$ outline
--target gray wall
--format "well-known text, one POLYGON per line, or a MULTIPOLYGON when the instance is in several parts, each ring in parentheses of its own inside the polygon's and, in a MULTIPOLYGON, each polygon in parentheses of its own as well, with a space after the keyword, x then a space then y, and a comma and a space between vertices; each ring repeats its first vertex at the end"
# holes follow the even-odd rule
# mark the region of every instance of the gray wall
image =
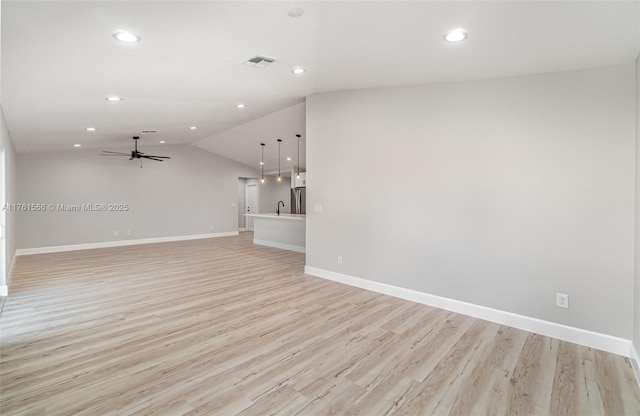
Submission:
POLYGON ((260 213, 275 213, 277 208, 278 201, 282 201, 285 203, 285 207, 280 209, 280 213, 290 213, 291 211, 290 201, 291 185, 290 178, 284 176, 281 183, 276 181, 276 176, 269 176, 265 175, 265 183, 260 183, 259 195, 260 201, 260 205, 259 209, 260 213))
MULTIPOLYGON (((18 202, 16 195, 16 172, 15 161, 16 157, 13 146, 6 124, 2 110, 2 106, 0 104, 0 136, 1 144, 0 146, 4 148, 5 158, 3 177, 4 181, 5 200, 8 204, 18 202)), ((0 285, 7 285, 10 280, 10 271, 16 248, 16 216, 15 212, 6 211, 5 214, 5 250, 4 254, 6 262, 5 270, 0 281, 0 285)))
POLYGON ((635 94, 633 64, 608 68, 504 79, 319 94, 307 98, 307 152, 308 158, 307 265, 344 274, 629 339, 633 331, 633 265, 635 94), (570 309, 556 308, 556 292, 570 294, 570 309), (315 204, 322 204, 322 213, 313 212, 315 204), (337 265, 337 255, 343 256, 343 264, 337 265))
POLYGON ((634 315, 635 319, 634 326, 634 336, 633 341, 636 352, 640 353, 640 53, 636 60, 635 66, 636 82, 636 123, 635 182, 635 248, 634 252, 635 256, 634 283, 635 288, 634 292, 635 296, 634 301, 634 315))
POLYGON ((171 160, 163 162, 145 161, 142 169, 139 162, 117 157, 100 157, 97 150, 78 150, 61 153, 33 154, 19 154, 17 158, 18 183, 18 198, 20 202, 64 204, 91 203, 126 203, 130 207, 128 212, 65 212, 25 213, 18 216, 19 235, 18 242, 19 248, 30 248, 136 239, 155 238, 237 231, 237 189, 238 177, 256 176, 258 171, 187 145, 171 146, 147 146, 145 152, 172 156, 171 160), (113 236, 117 229, 119 236, 113 236))

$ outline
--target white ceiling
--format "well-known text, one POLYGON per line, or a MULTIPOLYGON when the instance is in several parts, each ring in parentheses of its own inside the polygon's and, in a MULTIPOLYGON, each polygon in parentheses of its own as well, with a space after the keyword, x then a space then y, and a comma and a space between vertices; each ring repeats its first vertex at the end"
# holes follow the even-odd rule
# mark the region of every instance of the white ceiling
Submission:
POLYGON ((75 142, 96 150, 131 145, 130 137, 148 128, 159 132, 142 138, 147 143, 190 143, 256 168, 262 141, 268 144, 269 165, 277 158, 275 138, 283 138, 282 157, 296 154, 295 134, 304 132, 304 97, 318 92, 524 75, 633 63, 640 49, 640 10, 638 1, 616 2, 559 1, 551 2, 499 1, 494 2, 426 1, 287 2, 201 1, 2 1, 2 107, 17 152, 68 150, 75 142), (240 65, 256 53, 280 59, 267 68, 259 69, 240 65), (131 45, 121 44, 111 37, 118 28, 140 33, 143 41, 131 45), (470 37, 460 44, 448 44, 441 39, 446 31, 464 26, 470 37), (295 6, 305 9, 302 17, 290 18, 286 12, 295 6), (290 72, 296 64, 309 70, 298 77, 290 72), (104 98, 109 95, 123 96, 123 102, 109 103, 104 98), (91 134, 83 130, 89 126, 99 129, 91 134), (236 103, 246 103, 245 109, 236 109, 236 103))

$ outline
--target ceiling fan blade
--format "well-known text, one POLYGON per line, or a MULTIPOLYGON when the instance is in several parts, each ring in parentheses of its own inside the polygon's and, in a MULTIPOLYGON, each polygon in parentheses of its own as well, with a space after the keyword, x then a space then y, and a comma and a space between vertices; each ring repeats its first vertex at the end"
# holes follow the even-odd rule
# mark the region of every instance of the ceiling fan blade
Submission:
POLYGON ((155 158, 157 157, 147 156, 141 156, 141 158, 143 158, 151 160, 159 161, 163 161, 163 159, 155 158))
POLYGON ((122 154, 98 154, 101 156, 121 156, 119 157, 124 156, 128 156, 130 155, 122 154))
POLYGON ((149 157, 165 159, 170 159, 170 157, 162 156, 150 155, 146 155, 143 157, 149 157))
POLYGON ((108 151, 105 151, 103 150, 101 155, 107 154, 120 155, 124 155, 128 156, 130 154, 121 152, 108 151))

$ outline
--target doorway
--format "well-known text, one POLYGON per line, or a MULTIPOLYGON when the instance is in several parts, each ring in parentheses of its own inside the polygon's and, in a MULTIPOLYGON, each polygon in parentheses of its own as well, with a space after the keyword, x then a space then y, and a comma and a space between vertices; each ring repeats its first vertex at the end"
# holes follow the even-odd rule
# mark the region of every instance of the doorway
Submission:
MULTIPOLYGON (((247 183, 245 186, 245 209, 247 214, 255 214, 259 212, 258 186, 257 183, 247 183)), ((253 231, 253 217, 245 217, 245 227, 247 231, 253 231)))

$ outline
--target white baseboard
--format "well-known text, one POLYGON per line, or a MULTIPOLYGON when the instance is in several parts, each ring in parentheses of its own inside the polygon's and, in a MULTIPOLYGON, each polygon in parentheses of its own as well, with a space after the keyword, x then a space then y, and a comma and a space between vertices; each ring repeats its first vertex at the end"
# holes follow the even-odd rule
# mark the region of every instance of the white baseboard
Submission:
POLYGON ((640 356, 635 348, 634 344, 632 342, 630 349, 630 359, 633 370, 635 374, 636 380, 639 386, 640 386, 640 356))
POLYGON ((116 247, 134 245, 157 243, 211 238, 233 236, 240 234, 236 231, 226 232, 203 234, 180 236, 165 237, 144 239, 128 240, 123 240, 95 243, 47 247, 20 249, 16 250, 16 255, 24 255, 50 253, 91 249, 116 247))
POLYGON ((562 340, 628 357, 631 353, 631 341, 626 339, 586 330, 500 310, 403 288, 309 266, 305 266, 305 273, 314 276, 415 302, 489 321, 562 340))
POLYGON ((242 227, 238 229, 239 232, 243 232, 247 230, 246 229, 245 227, 242 227))
POLYGON ((281 243, 257 239, 254 239, 253 242, 254 244, 267 246, 277 248, 293 251, 304 253, 306 252, 306 248, 302 246, 299 246, 281 243))
POLYGON ((8 286, 6 285, 1 285, 0 288, 0 296, 6 297, 7 295, 8 297, 8 286))

